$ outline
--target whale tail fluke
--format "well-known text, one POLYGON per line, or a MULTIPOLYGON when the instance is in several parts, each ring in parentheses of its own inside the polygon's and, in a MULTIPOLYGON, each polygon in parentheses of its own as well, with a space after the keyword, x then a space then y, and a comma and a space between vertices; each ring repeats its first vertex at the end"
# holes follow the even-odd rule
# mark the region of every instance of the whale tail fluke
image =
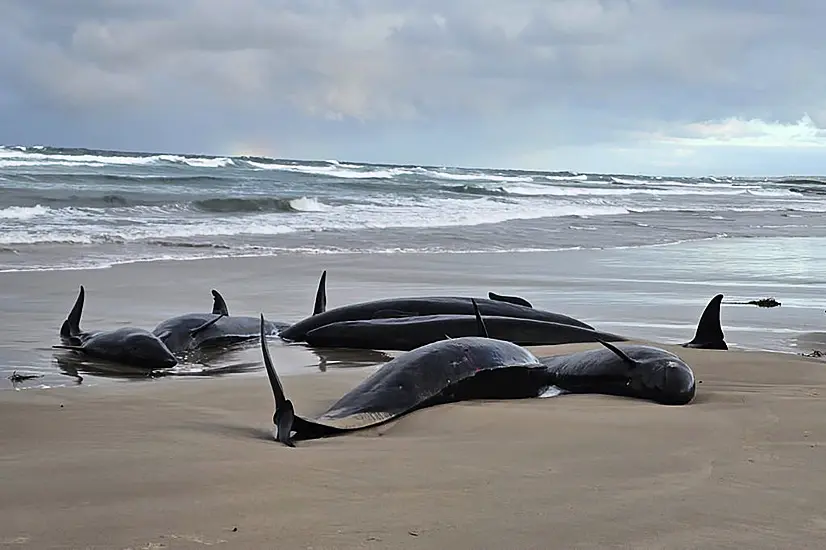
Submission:
POLYGON ((228 307, 222 295, 216 290, 212 288, 211 293, 213 297, 213 304, 212 313, 215 314, 225 316, 229 316, 228 307))
POLYGON ((509 303, 526 307, 533 308, 532 304, 528 301, 522 297, 516 296, 501 295, 493 292, 489 292, 488 295, 489 299, 491 300, 509 303))
POLYGON ((260 314, 260 340, 263 359, 268 378, 271 386, 275 404, 275 412, 273 418, 273 422, 276 428, 275 440, 289 447, 295 447, 295 440, 318 438, 341 432, 346 430, 313 422, 296 415, 293 403, 287 397, 280 379, 276 371, 270 354, 266 337, 266 324, 263 314, 260 314))
POLYGON ((286 396, 282 384, 275 369, 269 350, 266 338, 265 320, 263 313, 260 316, 260 338, 263 360, 274 397, 275 407, 275 411, 273 421, 276 427, 276 440, 290 447, 295 446, 291 436, 294 419, 294 408, 291 401, 286 396))
POLYGON ((81 334, 80 324, 85 298, 85 288, 81 284, 78 296, 69 314, 62 324, 60 331, 60 337, 66 340, 70 340, 81 334))
POLYGON ((724 294, 718 294, 710 300, 701 316, 693 339, 689 342, 682 344, 682 347, 703 349, 728 350, 721 324, 721 304, 724 294))
POLYGON ((313 315, 317 315, 326 311, 327 302, 326 287, 327 270, 324 270, 320 278, 315 299, 313 315))

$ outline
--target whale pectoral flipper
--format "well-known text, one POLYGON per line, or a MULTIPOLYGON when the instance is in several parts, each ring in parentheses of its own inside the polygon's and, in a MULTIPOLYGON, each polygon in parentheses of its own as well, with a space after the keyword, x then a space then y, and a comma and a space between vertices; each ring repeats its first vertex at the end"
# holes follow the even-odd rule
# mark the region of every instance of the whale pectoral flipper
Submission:
POLYGON ((213 296, 213 306, 212 313, 225 316, 229 316, 228 308, 226 303, 222 295, 216 290, 212 288, 211 292, 213 296))
POLYGON ((190 330, 190 337, 192 337, 213 325, 221 319, 227 315, 223 314, 220 314, 215 318, 210 320, 190 330))
POLYGON ((80 345, 53 345, 52 348, 57 349, 64 349, 82 352, 86 350, 80 345))
POLYGON ((528 301, 518 296, 514 296, 500 295, 493 292, 489 292, 488 295, 489 299, 502 302, 511 303, 517 305, 521 305, 529 308, 533 308, 532 304, 528 301))
POLYGON ((477 328, 479 332, 479 336, 489 338, 489 334, 486 327, 475 299, 471 298, 471 299, 475 314, 477 323, 477 328))
POLYGON ((617 347, 607 342, 602 340, 598 340, 601 344, 610 350, 623 360, 629 367, 633 368, 638 366, 638 363, 617 347))

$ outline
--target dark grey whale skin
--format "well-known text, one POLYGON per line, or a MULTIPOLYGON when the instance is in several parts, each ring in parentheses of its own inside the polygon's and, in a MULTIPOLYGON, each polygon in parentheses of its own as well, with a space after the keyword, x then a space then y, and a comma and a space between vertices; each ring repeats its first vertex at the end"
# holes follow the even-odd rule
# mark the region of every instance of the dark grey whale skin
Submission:
MULTIPOLYGON (((304 338, 308 345, 316 347, 390 350, 409 351, 430 343, 441 340, 478 335, 476 318, 472 315, 430 315, 424 316, 345 321, 328 324, 309 331, 304 338)), ((512 317, 486 316, 484 321, 491 338, 508 341, 522 346, 551 345, 570 343, 606 341, 626 341, 625 337, 566 324, 512 317)))
POLYGON ((550 383, 568 393, 593 393, 629 397, 648 400, 667 405, 685 405, 692 401, 696 392, 695 376, 688 364, 671 352, 652 346, 633 344, 612 344, 603 343, 606 347, 563 355, 546 357, 538 359, 547 369, 550 383))
POLYGON ((304 340, 308 332, 328 324, 345 321, 365 320, 381 317, 407 317, 433 315, 474 315, 473 299, 477 304, 483 316, 498 316, 540 320, 576 326, 593 330, 593 327, 577 319, 561 314, 532 308, 508 302, 481 298, 475 299, 467 297, 445 296, 415 297, 385 299, 348 305, 328 310, 299 321, 280 332, 279 336, 285 340, 297 342, 304 340))
POLYGON ((145 329, 133 327, 124 327, 108 331, 83 331, 80 326, 85 297, 85 288, 81 285, 77 299, 67 318, 63 323, 60 330, 61 345, 52 347, 75 351, 89 357, 141 368, 149 371, 174 367, 178 363, 177 359, 162 341, 153 334, 145 329))
MULTIPOLYGON (((269 353, 265 336, 261 336, 262 355, 275 401, 276 440, 288 446, 295 446, 295 441, 327 437, 378 425, 417 410, 441 404, 473 399, 518 399, 539 397, 553 387, 565 393, 600 393, 642 398, 665 404, 687 404, 693 399, 696 389, 692 369, 676 355, 652 346, 630 345, 620 347, 601 341, 605 348, 539 359, 526 349, 510 342, 488 338, 487 329, 477 308, 477 322, 482 336, 471 336, 438 341, 420 347, 394 358, 346 394, 314 420, 297 416, 291 401, 287 398, 269 353)), ((263 315, 260 323, 264 331, 263 315)))
MULTIPOLYGON (((257 317, 230 315, 227 304, 221 293, 212 289, 213 305, 211 313, 188 313, 165 320, 158 324, 152 332, 162 340, 174 354, 183 354, 199 350, 219 348, 225 347, 259 338, 260 322, 257 317)), ((320 277, 316 295, 313 315, 323 312, 326 307, 326 269, 320 277)), ((265 331, 266 335, 276 335, 291 324, 283 322, 275 322, 265 321, 265 331)))
MULTIPOLYGON (((152 333, 162 340, 173 353, 180 354, 206 349, 225 347, 259 338, 260 330, 260 321, 256 317, 242 316, 227 316, 210 313, 190 313, 168 319, 160 323, 153 329, 152 333), (211 321, 215 322, 204 329, 196 330, 211 321)), ((276 335, 289 324, 276 322, 266 322, 265 329, 267 335, 276 335)))

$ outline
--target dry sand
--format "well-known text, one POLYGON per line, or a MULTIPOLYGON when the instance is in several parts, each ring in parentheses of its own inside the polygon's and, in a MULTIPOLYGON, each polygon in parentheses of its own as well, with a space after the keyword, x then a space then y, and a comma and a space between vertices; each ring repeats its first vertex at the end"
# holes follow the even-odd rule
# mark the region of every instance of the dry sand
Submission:
MULTIPOLYGON (((269 548, 436 548, 440 549, 615 548, 826 548, 826 367, 822 360, 758 352, 715 352, 674 348, 689 362, 702 382, 695 402, 686 407, 667 407, 636 400, 592 395, 503 402, 470 402, 423 410, 375 431, 303 443, 293 450, 265 439, 271 424, 272 400, 264 373, 217 380, 187 380, 0 393, 1 439, 0 548, 269 548)), ((284 384, 302 415, 318 413, 366 374, 331 371, 323 374, 285 377, 284 384)), ((574 345, 536 350, 540 355, 592 346, 574 345)))

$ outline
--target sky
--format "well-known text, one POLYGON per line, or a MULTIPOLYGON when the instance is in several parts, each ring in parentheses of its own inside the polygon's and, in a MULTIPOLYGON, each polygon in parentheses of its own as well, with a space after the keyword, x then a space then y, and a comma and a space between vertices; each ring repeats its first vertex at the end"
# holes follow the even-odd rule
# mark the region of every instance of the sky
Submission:
POLYGON ((507 0, 0 0, 0 144, 44 145, 142 151, 416 164, 673 175, 825 175, 826 161, 826 1, 807 0, 507 0))

